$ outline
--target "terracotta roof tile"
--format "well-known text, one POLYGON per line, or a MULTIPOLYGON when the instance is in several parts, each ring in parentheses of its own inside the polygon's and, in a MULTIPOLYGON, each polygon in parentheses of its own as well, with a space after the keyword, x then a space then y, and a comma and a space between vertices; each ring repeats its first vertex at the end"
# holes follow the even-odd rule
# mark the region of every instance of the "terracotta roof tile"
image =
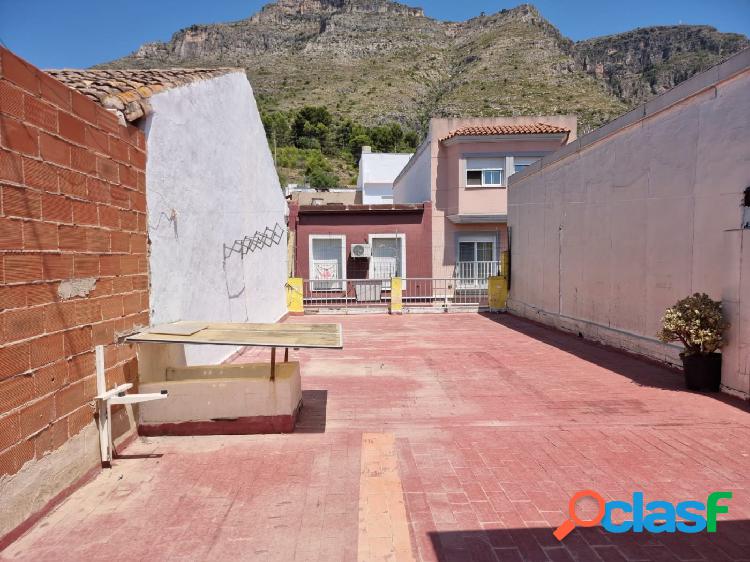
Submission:
POLYGON ((533 124, 517 125, 472 126, 465 127, 455 130, 441 140, 444 141, 460 136, 484 136, 507 135, 536 134, 548 134, 569 133, 570 129, 541 123, 531 123, 533 124))
POLYGON ((125 121, 133 121, 148 114, 151 110, 148 98, 162 91, 194 82, 213 78, 232 72, 242 72, 242 69, 226 68, 196 69, 174 68, 176 69, 135 69, 131 70, 109 69, 75 70, 76 69, 49 70, 45 71, 69 87, 82 93, 100 104, 107 109, 114 111, 125 121))

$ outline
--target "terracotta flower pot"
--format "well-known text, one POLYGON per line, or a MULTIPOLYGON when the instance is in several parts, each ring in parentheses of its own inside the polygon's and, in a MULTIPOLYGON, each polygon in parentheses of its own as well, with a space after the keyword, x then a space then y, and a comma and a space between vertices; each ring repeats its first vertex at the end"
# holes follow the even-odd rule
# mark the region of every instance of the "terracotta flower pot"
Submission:
POLYGON ((690 355, 680 354, 683 363, 686 385, 689 390, 702 390, 715 392, 720 390, 721 377, 722 357, 720 353, 713 353, 709 354, 694 354, 690 355))

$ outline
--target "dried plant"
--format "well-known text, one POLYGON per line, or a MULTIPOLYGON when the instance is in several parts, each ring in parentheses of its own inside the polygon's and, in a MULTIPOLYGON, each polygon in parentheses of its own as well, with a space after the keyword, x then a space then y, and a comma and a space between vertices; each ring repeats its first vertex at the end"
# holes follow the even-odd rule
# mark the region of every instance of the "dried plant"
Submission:
POLYGON ((712 300, 706 293, 696 293, 679 301, 673 306, 667 309, 662 320, 662 328, 656 336, 662 341, 666 343, 678 341, 682 342, 685 348, 685 355, 702 354, 710 354, 721 348, 725 343, 723 335, 730 324, 723 317, 721 302, 712 300))

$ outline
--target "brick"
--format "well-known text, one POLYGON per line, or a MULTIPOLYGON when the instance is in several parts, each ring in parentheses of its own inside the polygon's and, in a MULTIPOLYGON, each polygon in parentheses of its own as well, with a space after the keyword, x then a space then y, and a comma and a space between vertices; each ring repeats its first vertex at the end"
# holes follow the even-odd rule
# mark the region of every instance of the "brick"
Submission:
POLYGON ((21 436, 24 438, 31 436, 50 424, 55 417, 55 401, 53 396, 48 396, 37 401, 21 409, 20 414, 21 436))
POLYGON ((119 183, 119 168, 116 162, 109 158, 97 157, 97 173, 100 178, 108 182, 115 183, 119 183))
POLYGON ((138 275, 136 276, 132 276, 133 289, 138 290, 147 290, 149 285, 148 284, 148 275, 138 275))
POLYGON ((146 213, 146 198, 144 194, 135 192, 131 192, 130 196, 131 206, 132 209, 140 212, 141 213, 146 213))
POLYGON ((7 81, 0 80, 0 113, 21 119, 24 117, 24 92, 7 81))
POLYGON ((5 282, 10 283, 29 281, 35 281, 42 278, 42 260, 40 255, 36 254, 13 254, 3 256, 3 266, 5 282))
POLYGON ((94 419, 94 409, 89 405, 84 405, 72 412, 68 417, 68 432, 70 437, 77 435, 80 431, 92 423, 94 419))
MULTIPOLYGON (((0 411, 0 433, 0 450, 5 449, 19 442, 21 438, 20 431, 20 418, 17 412, 6 416, 6 411, 0 411)), ((0 476, 2 473, 0 470, 0 476)))
POLYGON ((53 363, 63 357, 64 351, 64 341, 63 334, 57 333, 55 334, 46 335, 30 342, 31 350, 31 367, 33 369, 53 363))
POLYGON ((96 178, 88 177, 87 182, 88 192, 90 200, 100 203, 109 203, 111 199, 110 192, 110 186, 105 182, 96 178))
POLYGON ((84 148, 73 146, 71 149, 71 164, 72 168, 85 174, 96 174, 96 156, 88 148, 84 148))
POLYGON ((137 149, 133 147, 130 147, 129 152, 129 160, 132 165, 141 170, 145 169, 146 161, 146 154, 141 150, 137 149))
POLYGON ((4 475, 12 475, 16 473, 28 462, 34 459, 35 451, 33 442, 27 440, 19 443, 0 454, 0 477, 4 475))
MULTIPOLYGON (((34 306, 51 303, 55 301, 57 296, 57 283, 35 283, 33 284, 24 286, 26 296, 27 306, 34 306)), ((43 270, 44 268, 44 258, 47 256, 42 256, 43 264, 43 270)))
POLYGON ((2 186, 2 201, 3 213, 7 216, 11 216, 41 219, 41 194, 36 191, 24 188, 8 186, 2 186))
POLYGON ((102 110, 94 101, 83 95, 73 90, 72 95, 72 105, 73 113, 92 124, 96 123, 98 112, 102 110))
POLYGON ((20 343, 22 344, 0 346, 0 380, 26 372, 30 369, 30 348, 28 343, 20 343))
POLYGON ((120 276, 122 277, 117 277, 112 280, 113 284, 112 291, 116 294, 128 293, 133 291, 133 276, 120 276))
POLYGON ((94 374, 96 369, 95 362, 95 355, 93 351, 91 352, 82 354, 72 358, 68 364, 68 377, 71 382, 81 380, 94 374))
POLYGON ((126 275, 139 273, 138 258, 137 256, 129 255, 125 255, 120 257, 120 265, 122 273, 126 275))
POLYGON ((87 247, 86 234, 86 228, 79 226, 70 226, 62 225, 58 227, 59 229, 59 241, 60 249, 64 250, 85 251, 87 247))
POLYGON ((57 168, 58 172, 59 188, 62 193, 81 198, 86 198, 88 194, 87 176, 72 170, 57 168))
POLYGON ((40 99, 26 95, 24 103, 25 120, 30 123, 40 128, 49 132, 56 133, 58 129, 58 124, 57 109, 48 103, 40 99))
POLYGON ((43 194, 41 195, 42 219, 50 222, 67 223, 71 223, 73 219, 73 208, 72 201, 66 197, 61 195, 43 194))
POLYGON ((111 251, 115 252, 130 253, 130 248, 131 234, 124 232, 111 232, 111 251))
POLYGON ((20 285, 8 286, 4 285, 0 287, 0 309, 9 309, 20 308, 26 306, 27 299, 26 298, 26 286, 20 285))
POLYGON ((40 147, 40 133, 36 128, 18 120, 0 115, 0 145, 9 150, 35 156, 39 155, 40 147))
POLYGON ((13 83, 34 95, 40 93, 40 82, 39 77, 40 71, 24 60, 4 48, 1 53, 2 59, 2 70, 3 78, 13 83))
POLYGON ((16 183, 22 183, 22 164, 20 155, 11 152, 6 150, 0 149, 0 180, 4 180, 16 183))
POLYGON ((116 186, 112 186, 110 190, 111 196, 111 202, 114 206, 126 209, 130 208, 130 202, 129 191, 121 187, 116 186))
POLYGON ((92 346, 101 345, 108 345, 115 342, 115 336, 114 338, 115 329, 114 322, 109 321, 93 325, 92 330, 92 346))
POLYGON ((77 144, 81 144, 82 145, 86 143, 86 137, 85 132, 86 126, 84 122, 76 117, 65 112, 58 112, 59 128, 59 132, 60 136, 77 144))
POLYGON ((119 131, 121 126, 117 117, 114 113, 106 110, 100 110, 97 115, 97 126, 102 129, 119 136, 119 131))
POLYGON ((41 131, 39 134, 39 147, 42 158, 46 161, 51 162, 65 166, 70 166, 71 158, 70 146, 67 142, 41 131))
POLYGON ((73 277, 73 256, 69 254, 44 254, 41 259, 44 280, 68 279, 73 277))
MULTIPOLYGON (((32 400, 34 396, 34 386, 32 377, 28 375, 21 375, 0 381, 0 415, 7 413, 32 400)), ((2 443, 0 443, 0 449, 2 449, 2 443)))
POLYGON ((138 215, 137 213, 124 210, 120 212, 120 224, 122 229, 128 231, 132 232, 137 230, 138 226, 138 215))
POLYGON ((61 417, 67 415, 83 405, 85 401, 84 386, 84 381, 76 381, 56 392, 55 397, 55 402, 56 416, 61 417))
POLYGON ((23 230, 24 240, 24 249, 31 250, 58 250, 58 228, 56 224, 52 224, 40 221, 25 221, 23 230))
POLYGON ((96 298, 109 295, 113 293, 113 281, 119 278, 109 278, 107 279, 99 278, 96 283, 94 287, 88 295, 89 298, 96 298))
POLYGON ((1 217, 0 218, 0 249, 5 250, 19 250, 23 248, 22 227, 22 221, 1 217))
POLYGON ((42 458, 45 455, 57 449, 67 441, 68 435, 68 419, 64 418, 56 421, 42 431, 33 439, 35 450, 35 456, 37 460, 42 458))
POLYGON ((99 221, 98 217, 97 206, 93 203, 86 201, 75 201, 72 203, 73 215, 73 222, 77 225, 98 225, 99 221))
MULTIPOLYGON (((126 142, 115 136, 111 136, 109 139, 109 146, 110 148, 109 153, 112 158, 125 163, 129 162, 129 146, 126 142)), ((133 173, 133 179, 135 182, 135 177, 133 173)))
POLYGON ((131 293, 123 296, 123 303, 124 313, 126 316, 137 313, 142 311, 141 306, 141 302, 140 293, 131 293))
POLYGON ((120 226, 119 211, 112 207, 104 205, 98 205, 98 208, 100 225, 112 228, 119 228, 120 226))
POLYGON ((137 189, 140 193, 144 193, 145 195, 146 184, 146 180, 145 173, 141 171, 137 172, 137 189))
POLYGON ((71 90, 66 86, 49 75, 45 73, 40 73, 39 75, 42 97, 56 106, 69 111, 72 109, 71 98, 71 90))
POLYGON ((111 233, 107 230, 91 228, 87 230, 87 247, 88 251, 98 253, 106 253, 110 252, 111 243, 110 241, 111 233))
POLYGON ((107 134, 91 126, 87 126, 85 130, 85 143, 93 151, 103 154, 109 154, 109 138, 107 134))
POLYGON ((123 164, 119 164, 119 177, 121 185, 129 189, 133 190, 137 190, 137 173, 135 169, 130 166, 123 164))
POLYGON ((83 299, 75 302, 76 325, 91 324, 102 320, 102 309, 99 302, 88 299, 83 299))
POLYGON ((68 363, 67 359, 61 359, 55 363, 40 368, 35 371, 33 375, 33 383, 34 391, 37 396, 43 396, 52 393, 68 384, 68 363))
POLYGON ((13 342, 22 340, 37 336, 44 333, 44 311, 42 307, 31 308, 9 311, 0 314, 0 324, 2 327, 2 342, 13 342))
POLYGON ((45 162, 24 157, 22 162, 24 182, 27 186, 41 189, 50 192, 58 192, 58 176, 57 169, 53 166, 45 162))
POLYGON ((123 300, 122 296, 116 295, 109 297, 100 300, 102 318, 106 320, 123 317, 123 300))
POLYGON ((89 277, 97 277, 99 274, 99 255, 76 255, 74 258, 74 276, 78 278, 89 277))
POLYGON ((92 341, 92 326, 86 326, 64 332, 63 336, 64 340, 64 350, 65 356, 74 356, 91 350, 93 346, 92 341))
POLYGON ((75 302, 67 302, 63 303, 56 303, 45 306, 45 331, 52 332, 73 328, 78 326, 75 302))
POLYGON ((111 276, 120 275, 122 272, 120 261, 120 256, 116 255, 109 255, 105 256, 100 256, 100 274, 103 276, 111 276))

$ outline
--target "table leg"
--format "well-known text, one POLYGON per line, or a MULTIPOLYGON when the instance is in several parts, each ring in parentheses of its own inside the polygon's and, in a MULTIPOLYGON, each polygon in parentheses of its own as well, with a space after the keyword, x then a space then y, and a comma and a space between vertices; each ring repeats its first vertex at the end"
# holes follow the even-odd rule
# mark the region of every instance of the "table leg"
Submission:
POLYGON ((272 381, 275 380, 275 376, 276 356, 276 347, 272 347, 271 350, 271 376, 270 378, 272 381))
POLYGON ((289 360, 289 348, 285 348, 284 361, 286 364, 289 360))

